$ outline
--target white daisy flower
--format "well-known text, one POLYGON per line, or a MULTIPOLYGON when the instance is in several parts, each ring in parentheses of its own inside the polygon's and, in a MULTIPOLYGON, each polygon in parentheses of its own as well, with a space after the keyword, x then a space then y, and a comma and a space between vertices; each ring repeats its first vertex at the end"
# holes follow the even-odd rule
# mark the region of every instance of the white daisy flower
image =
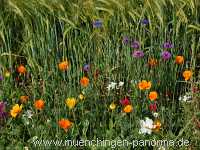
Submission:
POLYGON ((124 84, 124 82, 120 81, 118 85, 120 87, 122 87, 124 84))
POLYGON ((154 112, 153 115, 156 119, 159 115, 157 112, 154 112))
POLYGON ((141 128, 139 131, 139 134, 151 134, 152 132, 153 127, 154 129, 153 120, 147 117, 146 116, 145 120, 140 120, 140 124, 141 128))
POLYGON ((186 102, 191 102, 192 98, 192 97, 191 93, 187 93, 184 95, 179 97, 179 101, 186 102))
POLYGON ((26 113, 27 118, 32 119, 33 113, 31 110, 27 110, 26 113))
POLYGON ((107 87, 108 91, 109 91, 116 88, 117 83, 113 82, 111 82, 107 87))

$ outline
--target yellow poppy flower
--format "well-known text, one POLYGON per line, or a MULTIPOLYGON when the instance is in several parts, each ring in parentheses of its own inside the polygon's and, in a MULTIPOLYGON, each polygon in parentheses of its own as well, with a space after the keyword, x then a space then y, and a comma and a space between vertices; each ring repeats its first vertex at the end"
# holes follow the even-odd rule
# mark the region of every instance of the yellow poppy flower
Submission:
POLYGON ((113 102, 112 102, 109 107, 112 111, 113 110, 116 108, 116 104, 113 102))
POLYGON ((76 103, 76 99, 74 98, 67 98, 65 101, 65 102, 69 109, 73 109, 75 107, 76 103))
POLYGON ((19 106, 19 104, 15 104, 12 108, 10 112, 11 115, 14 119, 22 110, 22 105, 19 106))

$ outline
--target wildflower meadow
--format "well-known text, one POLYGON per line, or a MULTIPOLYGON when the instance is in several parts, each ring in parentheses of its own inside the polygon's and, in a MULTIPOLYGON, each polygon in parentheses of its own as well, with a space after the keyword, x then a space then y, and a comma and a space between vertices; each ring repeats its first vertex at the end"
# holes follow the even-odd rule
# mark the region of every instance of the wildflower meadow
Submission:
POLYGON ((200 23, 200 0, 0 0, 0 150, 73 150, 77 149, 90 150, 108 150, 113 149, 126 150, 200 150, 200 23))

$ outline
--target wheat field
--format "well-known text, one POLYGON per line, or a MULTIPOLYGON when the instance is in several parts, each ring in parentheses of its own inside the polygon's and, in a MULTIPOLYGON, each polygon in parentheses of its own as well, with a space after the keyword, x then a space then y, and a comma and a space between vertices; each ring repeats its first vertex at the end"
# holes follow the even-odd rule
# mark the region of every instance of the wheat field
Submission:
POLYGON ((0 0, 0 149, 8 150, 13 149, 19 150, 40 149, 89 149, 93 150, 102 149, 114 149, 159 150, 200 150, 200 132, 200 52, 200 0, 194 0, 0 0), (113 141, 112 143, 99 145, 95 142, 91 144, 66 145, 66 140, 91 141, 96 139, 113 141), (175 145, 146 145, 138 140, 173 140, 175 145), (116 140, 121 141, 125 140, 130 143, 126 145, 117 145, 116 140), (185 141, 185 145, 176 145, 181 139, 185 141), (135 142, 135 146, 131 143, 135 142))

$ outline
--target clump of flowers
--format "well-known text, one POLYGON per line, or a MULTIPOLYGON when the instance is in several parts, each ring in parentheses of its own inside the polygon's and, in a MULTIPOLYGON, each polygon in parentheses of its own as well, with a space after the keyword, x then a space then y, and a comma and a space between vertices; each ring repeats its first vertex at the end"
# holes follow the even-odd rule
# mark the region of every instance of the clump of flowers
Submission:
POLYGON ((80 81, 81 86, 86 87, 89 85, 89 78, 85 77, 82 77, 80 81))
POLYGON ((186 82, 187 81, 192 77, 192 71, 188 70, 186 70, 183 72, 183 76, 186 82))
POLYGON ((133 106, 132 106, 128 97, 124 97, 126 98, 120 100, 121 105, 124 107, 123 110, 123 112, 128 113, 132 112, 133 110, 133 106))
POLYGON ((67 132, 68 129, 72 126, 72 122, 70 120, 66 119, 61 119, 60 121, 59 119, 58 125, 67 132))
POLYGON ((16 117, 22 110, 22 105, 16 104, 12 107, 12 108, 10 112, 10 113, 13 118, 17 118, 16 117))
POLYGON ((76 99, 74 98, 67 98, 65 101, 66 104, 69 109, 73 109, 75 107, 76 103, 76 99))
POLYGON ((36 100, 34 103, 34 105, 37 110, 41 110, 44 109, 45 103, 43 99, 38 99, 40 100, 36 100))
POLYGON ((67 71, 69 68, 69 63, 66 59, 65 61, 60 62, 58 65, 59 70, 65 72, 63 71, 67 71))
POLYGON ((150 81, 142 80, 142 81, 138 83, 138 86, 140 90, 147 90, 151 88, 151 82, 150 81))

